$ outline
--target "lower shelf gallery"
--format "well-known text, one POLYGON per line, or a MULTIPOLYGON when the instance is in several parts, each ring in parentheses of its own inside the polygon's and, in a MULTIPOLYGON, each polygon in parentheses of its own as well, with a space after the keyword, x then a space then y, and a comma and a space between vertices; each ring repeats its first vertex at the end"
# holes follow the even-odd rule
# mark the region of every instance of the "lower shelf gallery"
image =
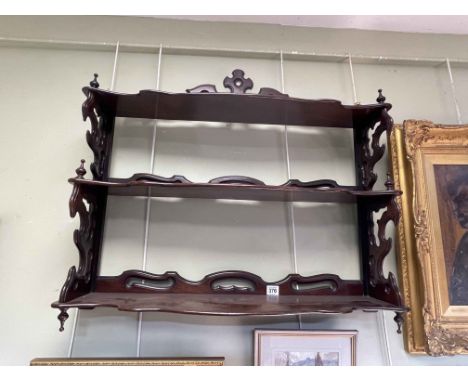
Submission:
POLYGON ((113 307, 123 311, 148 312, 152 311, 206 315, 235 316, 247 315, 256 316, 271 316, 292 315, 314 313, 347 313, 357 310, 379 310, 384 309, 404 312, 405 309, 379 300, 369 296, 296 296, 292 295, 276 296, 237 294, 199 294, 167 293, 159 294, 91 292, 65 303, 56 302, 51 305, 55 308, 73 308, 90 309, 98 307, 113 307))
POLYGON ((122 311, 147 312, 164 312, 188 314, 226 316, 281 316, 323 313, 349 313, 355 310, 369 311, 384 310, 393 310, 397 315, 396 320, 400 330, 402 315, 408 309, 397 299, 392 301, 390 288, 385 299, 378 294, 374 296, 365 292, 364 283, 360 280, 342 280, 339 276, 331 274, 323 274, 305 277, 298 274, 290 274, 282 280, 273 283, 267 282, 258 276, 244 271, 223 271, 210 274, 198 281, 191 281, 182 277, 176 272, 167 272, 163 274, 154 274, 137 270, 128 270, 117 276, 99 276, 93 283, 93 289, 79 292, 79 288, 63 289, 60 300, 53 303, 52 307, 60 309, 59 320, 63 331, 63 325, 68 316, 67 312, 68 308, 91 309, 98 307, 112 307, 122 311))

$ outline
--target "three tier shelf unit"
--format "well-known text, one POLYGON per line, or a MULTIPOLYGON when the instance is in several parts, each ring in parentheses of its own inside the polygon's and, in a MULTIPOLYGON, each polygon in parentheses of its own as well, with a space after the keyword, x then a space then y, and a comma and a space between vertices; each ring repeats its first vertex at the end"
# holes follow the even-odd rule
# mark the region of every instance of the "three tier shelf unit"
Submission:
POLYGON ((137 312, 152 311, 227 316, 241 315, 260 316, 274 316, 325 313, 347 313, 355 310, 374 311, 383 309, 394 311, 399 333, 406 308, 403 304, 395 276, 391 273, 384 275, 382 267, 384 259, 391 249, 392 239, 385 236, 385 227, 390 220, 397 224, 399 213, 395 199, 401 192, 394 189, 392 179, 387 175, 386 190, 372 190, 377 178, 374 167, 384 154, 385 146, 379 142, 383 133, 390 134, 394 122, 388 113, 391 107, 379 89, 377 104, 346 106, 335 100, 311 100, 294 98, 270 88, 261 88, 258 94, 247 93, 253 86, 252 79, 245 78, 243 70, 238 69, 224 79, 224 85, 231 92, 218 92, 214 85, 201 85, 181 93, 168 93, 146 89, 136 94, 123 94, 99 89, 96 75, 90 86, 82 88, 86 98, 82 107, 83 119, 91 121, 91 128, 86 134, 86 141, 95 155, 90 167, 93 179, 85 179, 84 159, 76 172, 77 176, 68 180, 74 186, 69 204, 71 217, 79 215, 81 224, 72 237, 79 252, 79 265, 71 267, 58 299, 52 306, 59 309, 60 332, 71 308, 90 309, 98 307, 114 307, 120 310, 137 312), (306 276, 291 273, 278 282, 267 282, 255 274, 244 271, 227 270, 210 274, 198 281, 187 280, 174 271, 156 274, 137 270, 127 270, 118 276, 99 276, 99 268, 108 195, 251 200, 289 202, 299 201, 345 203, 354 203, 357 207, 361 278, 357 280, 344 280, 334 273, 306 276), (213 121, 239 123, 335 127, 353 130, 356 178, 356 186, 340 185, 330 179, 306 181, 291 179, 280 185, 268 185, 257 179, 239 176, 224 176, 205 183, 195 183, 182 176, 167 178, 152 174, 133 174, 127 179, 109 177, 115 117, 197 121, 213 121), (377 223, 377 230, 375 235, 373 213, 385 209, 377 223), (279 287, 279 294, 272 297, 266 293, 270 286, 279 287), (228 280, 243 280, 242 286, 237 284, 228 280))

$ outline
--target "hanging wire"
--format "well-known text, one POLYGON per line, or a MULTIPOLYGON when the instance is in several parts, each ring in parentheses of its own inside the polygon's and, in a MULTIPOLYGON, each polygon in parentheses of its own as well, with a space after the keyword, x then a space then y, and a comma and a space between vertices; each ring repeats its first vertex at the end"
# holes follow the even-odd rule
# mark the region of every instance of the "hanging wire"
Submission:
POLYGON ((352 58, 349 52, 348 55, 348 61, 350 70, 350 74, 352 86, 353 94, 353 100, 354 104, 358 104, 360 102, 358 102, 356 89, 354 73, 352 59, 352 58))
MULTIPOLYGON (((294 207, 292 202, 287 202, 288 214, 291 229, 292 247, 294 273, 298 273, 297 257, 296 234, 295 226, 294 207)), ((286 161, 287 179, 290 180, 291 178, 290 155, 289 154, 288 129, 288 125, 284 125, 284 143, 286 161)), ((281 49, 280 54, 281 85, 282 93, 285 93, 285 84, 284 67, 283 52, 281 49)), ((302 320, 301 315, 297 315, 299 329, 302 329, 302 320)))
MULTIPOLYGON (((142 270, 146 272, 147 262, 147 255, 148 247, 149 231, 151 212, 151 190, 152 189, 148 188, 148 195, 146 201, 145 224, 144 242, 143 251, 142 270)), ((157 127, 157 120, 155 120, 153 125, 152 144, 150 165, 149 172, 152 174, 154 170, 155 154, 156 139, 157 127)), ((138 312, 137 345, 136 357, 140 357, 141 347, 141 340, 142 326, 143 312, 138 312)), ((157 75, 156 86, 156 90, 159 90, 160 84, 161 63, 162 57, 162 44, 160 44, 159 49, 158 60, 157 75)))
MULTIPOLYGON (((86 48, 101 51, 113 51, 115 43, 96 41, 62 40, 56 39, 39 39, 4 37, 0 37, 0 46, 7 46, 16 45, 30 47, 50 47, 68 49, 82 49, 86 48)), ((166 53, 202 55, 214 56, 220 54, 224 56, 228 55, 237 56, 241 54, 254 57, 271 58, 279 54, 278 50, 239 49, 221 48, 211 48, 196 46, 170 45, 165 45, 164 49, 166 53)), ((426 65, 435 67, 446 62, 446 58, 399 56, 388 56, 355 54, 353 57, 355 61, 367 63, 376 63, 380 64, 383 62, 394 63, 426 65)), ((320 53, 305 51, 290 50, 292 51, 282 51, 284 55, 293 59, 308 59, 318 61, 337 62, 348 59, 348 54, 332 53, 324 52, 320 53)), ((128 43, 120 43, 119 46, 120 51, 136 53, 151 53, 158 52, 159 45, 128 43)), ((468 68, 468 60, 461 58, 452 58, 451 62, 468 68)))
POLYGON ((120 45, 120 41, 117 41, 116 49, 115 52, 113 70, 111 84, 110 90, 112 91, 116 88, 115 87, 116 72, 118 59, 120 45))
POLYGON ((448 58, 446 58, 446 65, 448 72, 450 81, 451 89, 452 96, 454 104, 457 117, 457 120, 458 124, 462 124, 462 118, 458 102, 456 95, 455 86, 451 68, 451 66, 450 62, 448 58))
POLYGON ((377 313, 378 327, 380 328, 380 332, 383 332, 383 336, 382 343, 384 349, 385 361, 386 365, 392 367, 393 363, 390 350, 389 338, 387 326, 385 317, 384 312, 383 310, 379 310, 377 313))
POLYGON ((76 309, 76 311, 73 322, 72 331, 69 345, 68 352, 68 358, 71 358, 74 346, 76 331, 76 329, 79 317, 80 310, 78 309, 76 309))

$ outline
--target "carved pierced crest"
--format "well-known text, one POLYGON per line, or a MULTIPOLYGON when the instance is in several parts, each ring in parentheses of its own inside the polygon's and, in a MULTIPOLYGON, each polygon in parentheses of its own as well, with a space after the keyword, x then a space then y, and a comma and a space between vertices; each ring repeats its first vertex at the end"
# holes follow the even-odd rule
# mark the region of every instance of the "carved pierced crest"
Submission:
MULTIPOLYGON (((235 69, 232 73, 232 77, 226 76, 223 81, 223 84, 226 89, 229 89, 230 93, 237 94, 248 94, 247 91, 253 89, 254 85, 253 81, 249 78, 245 78, 245 74, 243 70, 239 69, 235 69)), ((202 84, 190 89, 185 90, 188 93, 219 93, 215 85, 209 84, 202 84)), ((261 88, 258 94, 265 96, 283 96, 287 97, 287 95, 282 93, 277 90, 272 88, 265 87, 261 88)))

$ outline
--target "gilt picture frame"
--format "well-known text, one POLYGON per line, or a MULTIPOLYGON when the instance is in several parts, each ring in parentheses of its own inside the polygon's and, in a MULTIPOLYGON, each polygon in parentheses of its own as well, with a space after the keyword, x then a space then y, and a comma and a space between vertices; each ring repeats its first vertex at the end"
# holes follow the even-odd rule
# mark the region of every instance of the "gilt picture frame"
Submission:
POLYGON ((30 366, 224 366, 225 357, 179 357, 173 358, 169 357, 157 358, 148 358, 140 357, 138 358, 36 358, 30 361, 30 366))
POLYGON ((254 330, 254 366, 356 366, 356 349, 357 331, 327 331, 305 330, 254 330))
POLYGON ((411 307, 404 326, 405 344, 406 350, 411 353, 425 353, 436 356, 443 355, 468 354, 468 303, 464 296, 468 297, 468 196, 468 125, 437 125, 429 121, 407 120, 401 125, 396 125, 390 139, 391 157, 395 188, 403 190, 403 195, 397 200, 403 215, 398 228, 397 247, 400 282, 405 305, 411 307))

